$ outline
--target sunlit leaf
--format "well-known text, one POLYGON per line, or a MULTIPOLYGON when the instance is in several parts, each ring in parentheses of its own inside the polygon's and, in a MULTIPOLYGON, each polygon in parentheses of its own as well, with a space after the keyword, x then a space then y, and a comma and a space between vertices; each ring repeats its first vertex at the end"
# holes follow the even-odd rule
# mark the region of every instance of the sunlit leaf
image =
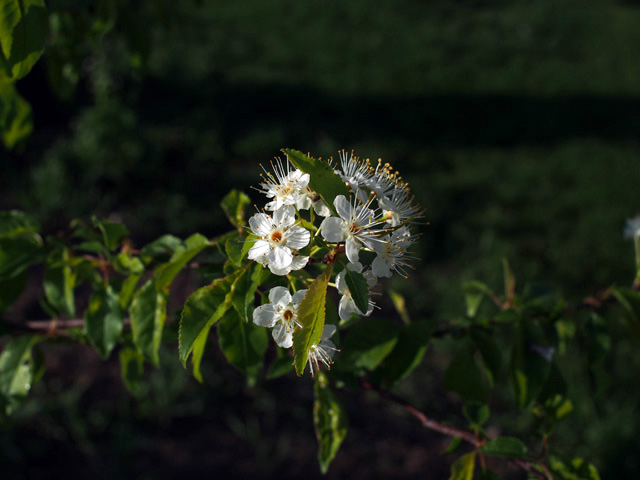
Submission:
POLYGON ((170 260, 166 263, 157 268, 155 272, 157 276, 156 285, 157 290, 161 290, 169 286, 175 277, 189 261, 210 244, 209 240, 205 237, 199 234, 194 234, 185 240, 185 245, 177 248, 170 260))
POLYGON ((294 166, 306 173, 310 175, 309 187, 318 193, 332 213, 337 216, 333 202, 338 195, 343 195, 348 198, 349 196, 349 191, 342 179, 334 172, 332 167, 325 161, 315 159, 306 155, 299 151, 285 148, 283 151, 294 166))
POLYGON ((474 472, 476 451, 471 452, 466 454, 457 459, 451 466, 451 474, 448 480, 472 480, 474 472))
POLYGON ((163 330, 166 317, 166 310, 167 296, 166 291, 158 292, 155 286, 155 279, 151 277, 134 296, 129 310, 132 333, 134 343, 138 351, 154 365, 158 365, 159 361, 158 352, 161 343, 163 330))
POLYGON ((13 82, 23 77, 28 73, 39 58, 43 51, 48 33, 48 23, 46 7, 44 0, 3 0, 0 5, 0 81, 4 75, 4 78, 13 82))
POLYGON ((294 362, 297 375, 302 375, 308 360, 308 351, 311 346, 319 343, 325 323, 326 293, 333 265, 329 264, 326 270, 315 279, 310 286, 298 309, 298 321, 303 327, 294 331, 293 338, 294 362))
POLYGON ((69 261, 69 251, 65 247, 56 251, 48 258, 44 275, 44 289, 47 300, 52 307, 60 313, 72 318, 75 316, 75 304, 74 289, 76 280, 76 276, 72 270, 69 261))
POLYGON ((244 217, 245 207, 250 204, 250 198, 242 192, 235 189, 231 191, 222 199, 221 204, 222 209, 233 226, 238 227, 243 227, 246 223, 244 217))
POLYGON ((329 382, 326 376, 323 372, 318 372, 315 382, 314 389, 315 398, 314 405, 314 425, 319 448, 318 453, 318 457, 322 473, 326 473, 339 448, 347 433, 347 421, 346 414, 341 403, 330 387, 329 382))

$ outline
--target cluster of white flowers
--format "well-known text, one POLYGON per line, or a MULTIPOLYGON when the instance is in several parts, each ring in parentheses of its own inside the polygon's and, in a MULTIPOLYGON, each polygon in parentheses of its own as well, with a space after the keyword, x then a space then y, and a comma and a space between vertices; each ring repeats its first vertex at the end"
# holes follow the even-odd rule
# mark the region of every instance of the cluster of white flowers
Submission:
MULTIPOLYGON (((344 252, 347 261, 345 268, 335 277, 335 285, 341 297, 339 304, 339 317, 346 322, 353 314, 369 317, 375 306, 370 299, 366 311, 359 309, 347 286, 346 275, 347 270, 363 275, 371 292, 381 277, 391 277, 394 272, 406 277, 413 258, 407 251, 416 239, 410 228, 422 214, 407 185, 390 166, 379 161, 375 168, 368 160, 362 160, 343 151, 339 157, 339 162, 329 161, 334 171, 344 182, 350 193, 349 197, 337 195, 332 204, 338 216, 332 216, 331 211, 318 194, 309 188, 310 175, 292 166, 288 159, 272 162, 272 172, 265 170, 259 190, 269 199, 262 212, 254 214, 248 222, 255 241, 248 253, 248 258, 268 267, 273 274, 283 276, 304 268, 309 263, 309 257, 299 253, 312 242, 311 232, 303 226, 299 212, 310 209, 323 218, 314 237, 319 233, 338 256, 344 252)), ((301 290, 292 294, 284 287, 276 287, 269 291, 269 303, 254 309, 253 320, 258 325, 273 328, 273 338, 280 347, 287 348, 292 346, 294 329, 302 327, 297 320, 297 310, 307 290, 301 290)), ((329 365, 336 348, 329 338, 335 331, 335 326, 326 325, 319 343, 308 350, 312 374, 322 364, 329 365)))

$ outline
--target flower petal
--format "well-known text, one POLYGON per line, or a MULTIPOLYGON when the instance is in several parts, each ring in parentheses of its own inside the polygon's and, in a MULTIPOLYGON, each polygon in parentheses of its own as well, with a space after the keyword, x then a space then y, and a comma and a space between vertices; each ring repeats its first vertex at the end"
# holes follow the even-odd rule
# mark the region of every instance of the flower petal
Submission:
POLYGON ((308 290, 307 289, 303 289, 298 291, 293 295, 292 300, 293 305, 296 310, 306 294, 308 290))
POLYGON ((272 332, 272 336, 275 341, 277 345, 283 348, 289 348, 293 346, 292 330, 287 329, 287 327, 280 323, 273 328, 272 332))
POLYGON ((261 259, 264 257, 265 259, 271 249, 269 243, 263 240, 257 240, 251 248, 248 253, 248 258, 251 260, 256 260, 261 263, 265 262, 261 259))
POLYGON ((335 217, 324 218, 320 226, 322 235, 327 241, 332 243, 339 242, 343 241, 345 234, 344 223, 342 219, 335 217))
POLYGON ((334 205, 338 214, 339 214, 342 219, 347 220, 351 219, 351 213, 352 209, 349 201, 346 197, 342 195, 338 195, 334 200, 334 205))
POLYGON ((279 269, 286 268, 290 266, 292 262, 293 256, 290 249, 286 247, 275 247, 269 252, 268 256, 270 265, 273 265, 274 268, 279 269))
POLYGON ((266 304, 256 308, 253 313, 253 322, 258 325, 266 327, 273 327, 276 322, 276 307, 272 304, 266 304))
POLYGON ((355 305, 352 299, 348 295, 343 295, 340 300, 338 309, 339 311, 339 316, 342 320, 347 321, 350 317, 352 313, 356 313, 355 305))
POLYGON ((286 287, 278 286, 271 289, 269 293, 268 297, 271 303, 277 306, 285 306, 289 304, 292 299, 289 291, 286 287))
POLYGON ((358 262, 359 258, 360 245, 352 238, 347 238, 345 245, 345 249, 347 257, 352 264, 358 262))
POLYGON ((264 213, 255 213, 249 220, 249 224, 252 230, 256 235, 261 236, 265 236, 270 233, 273 222, 272 217, 264 213))
POLYGON ((298 226, 294 226, 286 231, 286 237, 287 247, 292 248, 290 249, 298 250, 304 247, 309 244, 310 238, 310 232, 302 227, 298 226))
POLYGON ((295 222, 295 210, 293 206, 280 206, 274 213, 274 223, 280 228, 287 228, 295 222))
POLYGON ((375 259, 373 260, 372 265, 372 272, 375 277, 387 277, 387 278, 392 276, 391 268, 390 267, 390 263, 385 260, 381 255, 377 255, 375 259))

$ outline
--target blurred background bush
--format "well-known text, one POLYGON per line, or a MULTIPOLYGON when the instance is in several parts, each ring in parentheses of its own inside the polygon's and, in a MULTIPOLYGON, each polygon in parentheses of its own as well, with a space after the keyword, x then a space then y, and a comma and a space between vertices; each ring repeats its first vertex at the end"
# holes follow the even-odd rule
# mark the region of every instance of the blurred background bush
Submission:
MULTIPOLYGON (((543 284, 575 301, 613 283, 628 284, 634 276, 633 245, 622 238, 624 220, 640 211, 640 28, 640 4, 631 0, 536 0, 335 1, 151 2, 50 0, 50 38, 43 58, 17 88, 34 109, 33 135, 15 149, 0 154, 0 208, 20 208, 38 217, 49 234, 66 229, 71 219, 95 215, 122 220, 131 230, 134 244, 141 245, 166 232, 183 237, 197 231, 210 236, 228 229, 218 201, 233 187, 254 197, 260 168, 287 146, 327 158, 343 148, 376 161, 380 157, 400 171, 427 212, 417 253, 421 259, 410 281, 391 285, 407 298, 410 315, 439 322, 464 312, 461 282, 476 278, 500 288, 502 258, 508 258, 519 280, 543 284)), ((200 387, 180 365, 170 337, 160 370, 152 372, 137 399, 123 392, 116 359, 103 363, 83 347, 59 347, 48 354, 48 373, 24 408, 0 432, 0 461, 8 478, 80 477, 156 479, 199 472, 268 478, 319 477, 310 408, 312 395, 309 379, 284 378, 246 389, 241 377, 211 352, 204 360, 206 384, 200 387)), ((559 449, 588 458, 599 467, 603 478, 636 478, 640 395, 635 382, 640 372, 636 340, 624 339, 611 347, 612 359, 601 367, 612 375, 605 386, 595 378, 578 384, 573 396, 576 409, 557 438, 559 449)), ((447 478, 449 459, 440 457, 445 441, 374 399, 355 392, 345 400, 352 428, 327 478, 447 478)), ((443 420, 457 423, 459 399, 439 396, 444 352, 431 351, 420 369, 398 387, 401 393, 443 420)), ((513 424, 504 399, 496 398, 493 407, 500 424, 525 431, 531 423, 513 424)), ((39 315, 38 307, 23 299, 18 314, 39 315)), ((396 316, 388 299, 379 316, 396 316)))

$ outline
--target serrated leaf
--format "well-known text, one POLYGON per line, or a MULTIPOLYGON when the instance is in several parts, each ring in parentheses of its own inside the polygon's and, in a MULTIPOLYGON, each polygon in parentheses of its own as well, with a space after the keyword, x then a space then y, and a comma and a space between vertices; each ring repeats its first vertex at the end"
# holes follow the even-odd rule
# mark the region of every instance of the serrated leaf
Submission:
MULTIPOLYGON (((188 357, 192 352, 197 341, 199 347, 204 346, 204 340, 198 340, 200 336, 207 336, 212 325, 216 323, 232 305, 229 293, 232 284, 237 276, 232 275, 221 279, 214 280, 211 285, 196 290, 187 300, 182 311, 179 329, 179 354, 181 362, 185 368, 188 357)), ((193 358, 191 361, 195 362, 199 359, 193 358)))
POLYGON ((48 32, 48 21, 46 8, 44 0, 3 0, 0 5, 0 81, 3 76, 9 81, 14 82, 25 76, 31 69, 43 52, 48 32))
POLYGON ((333 203, 335 198, 339 195, 343 195, 347 198, 349 198, 350 193, 345 184, 339 176, 335 174, 332 167, 326 162, 312 158, 299 151, 286 148, 282 150, 294 166, 306 173, 310 175, 309 188, 318 193, 334 216, 338 216, 333 203))
POLYGON ((44 275, 44 289, 46 298, 49 303, 57 312, 65 315, 71 318, 75 317, 75 301, 74 292, 76 276, 73 272, 69 263, 69 254, 68 249, 64 248, 51 254, 47 262, 44 275))
POLYGON ((129 311, 133 341, 138 351, 153 364, 157 366, 159 363, 158 351, 161 343, 163 330, 166 318, 166 310, 167 296, 165 291, 158 292, 155 285, 155 279, 151 277, 134 296, 129 311))
POLYGON ((475 466, 475 462, 476 450, 466 454, 457 459, 451 466, 451 474, 448 480, 472 480, 474 472, 475 466))
POLYGON ((377 318, 370 318, 359 322, 348 329, 345 337, 342 343, 342 354, 339 360, 340 368, 358 369, 363 368, 369 370, 375 369, 392 351, 398 340, 398 326, 388 320, 377 318))
POLYGON ((347 268, 344 269, 345 275, 345 281, 350 294, 357 308, 362 312, 367 312, 369 307, 369 291, 367 282, 363 275, 357 272, 355 272, 347 268))
POLYGON ((304 372, 305 367, 308 360, 308 351, 311 346, 319 343, 324 328, 325 320, 326 296, 328 284, 332 272, 333 264, 329 264, 326 270, 315 279, 309 287, 307 292, 300 304, 298 310, 298 321, 302 327, 294 331, 293 336, 294 363, 297 375, 301 376, 304 372))
POLYGON ((121 371, 121 377, 126 387, 131 393, 136 394, 138 393, 140 385, 140 381, 144 372, 144 358, 139 352, 132 348, 127 348, 121 349, 119 356, 121 371))
POLYGON ((456 356, 447 369, 444 376, 443 383, 446 388, 456 393, 466 400, 471 401, 483 402, 486 400, 487 390, 482 378, 482 373, 478 367, 471 353, 465 351, 456 356))
POLYGON ((38 222, 32 217, 20 211, 14 210, 0 212, 0 238, 9 237, 20 235, 27 233, 36 233, 40 229, 38 222))
POLYGON ((221 206, 225 214, 233 226, 237 227, 241 227, 245 225, 244 214, 246 206, 250 204, 250 198, 242 192, 234 189, 227 194, 221 201, 221 206))
POLYGON ((124 319, 118 296, 113 291, 110 285, 95 291, 91 296, 89 301, 89 305, 85 313, 85 333, 90 342, 103 359, 107 358, 116 344, 122 331, 124 319))
POLYGON ((327 473, 328 469, 347 433, 347 421, 346 414, 340 401, 330 388, 329 382, 326 376, 323 372, 318 372, 314 386, 314 424, 316 435, 318 442, 318 458, 323 475, 327 473))
POLYGON ((401 329, 398 336, 398 340, 390 354, 384 360, 383 364, 374 372, 375 378, 389 386, 406 377, 420 364, 427 350, 430 337, 434 329, 434 325, 429 322, 423 321, 419 321, 408 325, 401 329))
POLYGON ((527 449, 523 442, 517 438, 507 437, 498 437, 487 442, 480 450, 486 455, 491 456, 513 458, 522 458, 527 454, 527 449))
POLYGON ((235 367, 246 376, 249 386, 254 384, 262 368, 264 355, 268 346, 269 339, 266 329, 251 322, 244 322, 234 309, 229 309, 220 320, 218 324, 218 335, 220 347, 228 362, 235 367))
POLYGON ((156 283, 156 289, 161 290, 169 286, 175 277, 186 264, 206 247, 210 245, 209 239, 199 234, 194 234, 187 239, 184 246, 177 249, 169 261, 157 268, 155 272, 157 276, 156 283))

